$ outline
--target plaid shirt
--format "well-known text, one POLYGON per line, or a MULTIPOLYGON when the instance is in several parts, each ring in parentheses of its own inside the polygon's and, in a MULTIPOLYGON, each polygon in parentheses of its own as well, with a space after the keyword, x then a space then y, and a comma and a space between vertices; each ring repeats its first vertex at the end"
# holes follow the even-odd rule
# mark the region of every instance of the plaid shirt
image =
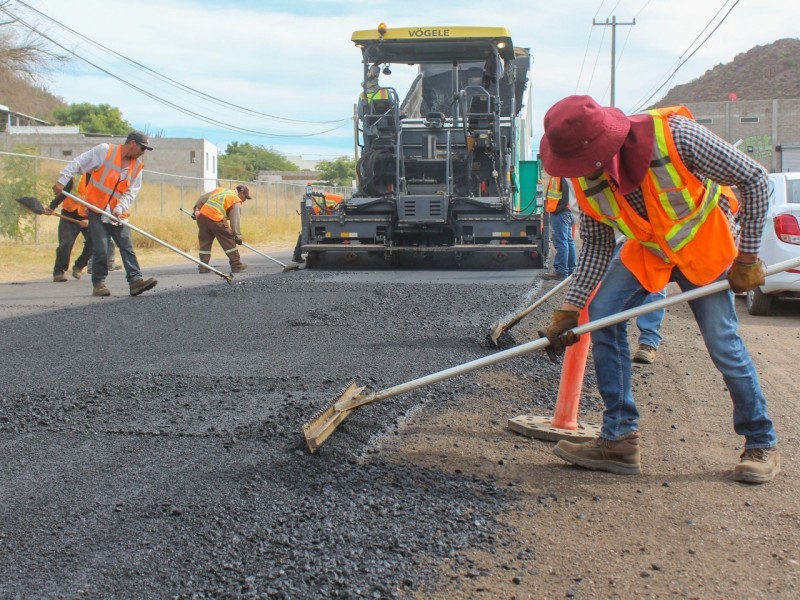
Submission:
MULTIPOLYGON (((766 171, 761 165, 694 121, 679 115, 671 115, 668 120, 678 153, 687 168, 701 180, 710 179, 719 184, 737 187, 740 197, 740 208, 737 215, 732 215, 728 200, 721 197, 719 205, 728 217, 734 237, 738 237, 739 252, 756 254, 759 249, 768 206, 768 181, 766 171)), ((564 302, 583 307, 591 293, 600 281, 614 253, 616 229, 595 220, 581 211, 580 218, 580 235, 582 244, 577 263, 577 268, 564 302)), ((632 208, 643 218, 647 218, 643 195, 640 188, 624 196, 632 208)))

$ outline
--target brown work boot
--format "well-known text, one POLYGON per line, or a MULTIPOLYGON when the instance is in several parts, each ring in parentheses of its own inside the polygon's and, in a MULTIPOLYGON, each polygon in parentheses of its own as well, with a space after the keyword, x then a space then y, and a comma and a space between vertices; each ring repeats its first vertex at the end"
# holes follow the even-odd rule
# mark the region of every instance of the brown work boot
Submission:
POLYGON ((576 443, 560 440, 553 450, 555 455, 570 463, 578 465, 588 469, 605 471, 618 474, 641 474, 639 432, 634 432, 620 440, 614 441, 599 437, 584 443, 576 443))
POLYGON ((248 265, 244 263, 240 263, 236 265, 231 265, 231 272, 236 273, 242 272, 246 270, 248 265))
POLYGON ((93 286, 92 296, 110 296, 111 294, 108 288, 105 283, 101 282, 93 286))
POLYGON ((65 282, 67 281, 67 277, 66 277, 64 272, 59 272, 61 273, 54 274, 53 277, 53 282, 65 282))
POLYGON ((634 363, 645 364, 652 364, 655 360, 657 352, 657 349, 651 346, 644 344, 640 344, 632 359, 634 363))
POLYGON ((208 267, 202 266, 198 266, 198 272, 201 274, 206 274, 211 272, 211 271, 208 267))
POLYGON ((71 272, 72 277, 79 280, 81 278, 82 274, 82 268, 74 267, 73 268, 71 272))
POLYGON ((770 448, 757 448, 745 449, 741 455, 740 463, 735 466, 734 471, 734 480, 737 481, 751 483, 765 483, 771 481, 780 471, 780 455, 776 447, 770 448))
POLYGON ((142 279, 144 278, 139 278, 130 283, 130 296, 137 296, 155 287, 158 281, 154 278, 142 279))
POLYGON ((563 280, 567 277, 555 271, 546 273, 541 276, 543 280, 550 280, 559 281, 563 280))

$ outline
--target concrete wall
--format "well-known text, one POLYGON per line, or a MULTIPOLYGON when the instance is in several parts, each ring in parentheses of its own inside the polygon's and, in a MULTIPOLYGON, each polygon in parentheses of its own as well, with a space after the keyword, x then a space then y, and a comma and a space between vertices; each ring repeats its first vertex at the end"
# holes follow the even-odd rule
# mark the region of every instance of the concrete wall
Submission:
POLYGON ((796 147, 800 140, 800 99, 775 99, 773 100, 733 101, 697 103, 685 103, 696 119, 722 138, 732 143, 742 140, 738 148, 759 162, 770 172, 782 171, 782 145, 796 147))
MULTIPOLYGON (((216 182, 219 150, 215 145, 204 139, 182 138, 150 138, 150 145, 155 149, 142 157, 146 170, 178 177, 196 178, 204 180, 204 187, 207 191, 213 188, 216 182)), ((98 136, 81 134, 76 131, 55 131, 48 127, 13 127, 8 131, 0 134, 0 148, 9 152, 22 147, 35 147, 40 156, 67 162, 100 143, 124 144, 125 136, 98 136)))

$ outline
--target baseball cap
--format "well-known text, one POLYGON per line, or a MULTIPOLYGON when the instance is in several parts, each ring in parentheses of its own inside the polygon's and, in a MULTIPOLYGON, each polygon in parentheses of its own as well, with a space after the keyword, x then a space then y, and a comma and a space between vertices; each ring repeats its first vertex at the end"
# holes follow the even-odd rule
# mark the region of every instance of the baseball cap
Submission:
POLYGON ((245 198, 247 199, 251 199, 251 197, 248 186, 243 185, 238 185, 235 190, 239 193, 244 193, 245 198))
POLYGON ((148 136, 144 132, 138 131, 131 131, 128 135, 126 139, 126 143, 130 141, 134 141, 146 150, 153 150, 153 147, 149 145, 149 140, 148 136))

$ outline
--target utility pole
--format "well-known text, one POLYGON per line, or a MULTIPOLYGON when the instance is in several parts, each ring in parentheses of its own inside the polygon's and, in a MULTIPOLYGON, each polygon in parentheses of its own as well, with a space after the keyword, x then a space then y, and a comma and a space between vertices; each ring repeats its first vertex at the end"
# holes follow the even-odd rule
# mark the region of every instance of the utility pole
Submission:
POLYGON ((615 16, 613 16, 610 23, 607 17, 606 21, 598 23, 593 18, 593 26, 612 26, 611 61, 611 76, 610 99, 610 106, 615 106, 615 57, 616 35, 616 26, 632 26, 636 24, 635 17, 631 23, 617 22, 615 16))

